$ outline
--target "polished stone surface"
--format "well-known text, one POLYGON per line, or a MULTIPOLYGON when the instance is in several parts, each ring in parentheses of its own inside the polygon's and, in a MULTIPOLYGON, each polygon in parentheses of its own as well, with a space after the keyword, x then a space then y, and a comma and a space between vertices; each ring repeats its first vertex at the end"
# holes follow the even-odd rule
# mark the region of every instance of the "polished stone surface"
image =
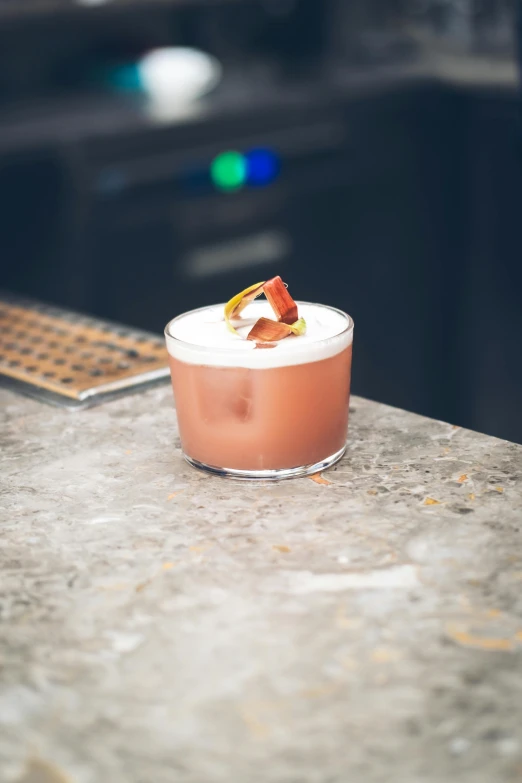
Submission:
POLYGON ((348 456, 324 477, 257 486, 202 475, 182 462, 169 387, 164 387, 80 413, 67 413, 0 391, 0 780, 4 783, 358 783, 514 783, 522 778, 522 447, 356 398, 353 400, 348 456))

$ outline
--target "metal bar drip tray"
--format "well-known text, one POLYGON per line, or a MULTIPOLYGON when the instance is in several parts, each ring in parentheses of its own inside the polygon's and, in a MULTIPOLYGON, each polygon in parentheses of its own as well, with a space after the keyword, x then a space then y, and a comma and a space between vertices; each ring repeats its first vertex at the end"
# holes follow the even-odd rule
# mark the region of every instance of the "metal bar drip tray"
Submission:
POLYGON ((169 375, 165 345, 163 339, 155 335, 5 294, 0 294, 0 384, 47 402, 71 409, 84 408, 166 379, 169 375))

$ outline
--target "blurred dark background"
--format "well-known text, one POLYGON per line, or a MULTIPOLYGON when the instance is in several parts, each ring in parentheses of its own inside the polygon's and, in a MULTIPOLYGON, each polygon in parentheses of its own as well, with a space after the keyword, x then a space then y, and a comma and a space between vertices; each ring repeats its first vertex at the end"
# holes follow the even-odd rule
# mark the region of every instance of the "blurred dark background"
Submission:
POLYGON ((522 443, 521 199, 522 169, 516 48, 515 0, 93 0, 0 0, 0 288, 159 332, 167 320, 185 309, 225 300, 248 284, 281 273, 296 298, 328 303, 349 311, 356 321, 353 392, 522 443), (153 94, 139 67, 142 56, 159 47, 192 47, 214 56, 221 66, 221 81, 203 97, 190 101, 153 94), (242 160, 250 160, 250 178, 243 184, 242 160))

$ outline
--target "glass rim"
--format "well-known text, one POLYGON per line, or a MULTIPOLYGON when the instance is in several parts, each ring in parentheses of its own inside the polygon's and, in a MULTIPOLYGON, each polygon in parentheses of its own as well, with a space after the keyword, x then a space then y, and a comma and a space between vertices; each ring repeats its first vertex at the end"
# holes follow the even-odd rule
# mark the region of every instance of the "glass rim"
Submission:
MULTIPOLYGON (((180 319, 188 315, 218 307, 225 307, 225 302, 221 305, 210 305, 192 309, 184 312, 176 316, 167 323, 164 329, 165 338, 170 339, 183 346, 189 346, 191 350, 206 352, 220 352, 229 353, 237 355, 238 350, 227 346, 209 346, 188 342, 177 337, 171 333, 170 329, 173 324, 180 319)), ((296 300, 296 305, 307 305, 327 309, 340 315, 346 320, 346 326, 338 332, 328 337, 319 339, 311 343, 298 343, 302 346, 318 345, 332 340, 352 332, 354 328, 354 321, 352 317, 344 311, 335 307, 318 303, 296 300)))

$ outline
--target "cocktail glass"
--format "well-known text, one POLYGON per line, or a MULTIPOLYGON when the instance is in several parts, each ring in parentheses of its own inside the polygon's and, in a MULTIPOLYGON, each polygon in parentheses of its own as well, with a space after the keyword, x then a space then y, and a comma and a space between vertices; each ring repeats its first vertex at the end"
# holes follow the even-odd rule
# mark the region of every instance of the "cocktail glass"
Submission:
POLYGON ((353 331, 353 319, 336 308, 300 302, 299 309, 317 309, 318 317, 336 314, 339 331, 325 339, 309 342, 297 337, 286 338, 283 353, 279 346, 263 348, 244 342, 245 348, 201 345, 176 336, 181 319, 188 317, 205 319, 207 313, 222 310, 223 306, 204 308, 180 315, 166 326, 165 333, 183 454, 190 464, 211 473, 241 479, 277 480, 314 474, 334 464, 345 453, 348 423, 353 331))

